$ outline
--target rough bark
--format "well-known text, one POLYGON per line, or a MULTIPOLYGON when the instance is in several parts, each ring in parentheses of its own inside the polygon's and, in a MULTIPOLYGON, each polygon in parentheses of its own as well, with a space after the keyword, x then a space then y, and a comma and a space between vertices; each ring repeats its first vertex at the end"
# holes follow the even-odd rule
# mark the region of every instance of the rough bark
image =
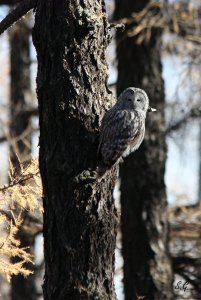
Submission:
MULTIPOLYGON (((160 50, 161 32, 153 30, 149 42, 138 45, 135 38, 126 38, 117 42, 118 76, 117 89, 118 95, 125 87, 132 86, 142 88, 146 91, 150 99, 151 106, 157 108, 157 112, 148 114, 146 124, 146 134, 145 139, 139 150, 138 150, 126 159, 120 170, 121 186, 121 198, 122 214, 121 218, 122 224, 122 250, 124 261, 124 287, 126 300, 133 300, 136 296, 136 294, 143 295, 148 299, 154 299, 158 300, 167 299, 172 299, 172 272, 167 245, 168 226, 166 212, 166 193, 165 189, 164 178, 166 155, 165 131, 164 108, 165 103, 164 88, 164 83, 162 77, 162 71, 160 50)), ((115 19, 130 16, 132 12, 138 12, 145 7, 148 1, 116 0, 116 6, 115 19)))
MULTIPOLYGON (((30 31, 27 25, 28 19, 26 18, 19 22, 13 27, 9 31, 10 57, 10 133, 10 159, 17 173, 20 168, 19 160, 23 163, 29 162, 31 158, 31 123, 30 114, 26 113, 30 105, 31 90, 30 83, 30 62, 29 43, 30 31)), ((22 300, 20 299, 32 300, 36 299, 36 291, 34 275, 30 275, 27 279, 22 276, 23 275, 13 276, 11 283, 11 298, 14 300, 22 300)), ((24 231, 22 226, 17 235, 17 237, 20 242, 22 247, 30 247, 29 250, 33 255, 34 237, 24 231)), ((25 267, 32 270, 34 265, 27 263, 25 267)), ((20 260, 16 257, 12 260, 14 264, 20 260)))
POLYGON ((98 132, 102 116, 111 97, 106 89, 107 69, 105 60, 106 36, 106 28, 107 24, 101 0, 73 1, 60 1, 46 0, 37 2, 35 25, 33 33, 34 44, 36 48, 38 61, 37 92, 39 104, 40 146, 39 162, 44 194, 44 242, 45 264, 44 299, 105 299, 116 299, 113 280, 114 270, 114 255, 116 232, 116 212, 112 198, 112 194, 116 173, 115 167, 101 182, 94 181, 90 182, 90 176, 95 168, 97 157, 98 132))

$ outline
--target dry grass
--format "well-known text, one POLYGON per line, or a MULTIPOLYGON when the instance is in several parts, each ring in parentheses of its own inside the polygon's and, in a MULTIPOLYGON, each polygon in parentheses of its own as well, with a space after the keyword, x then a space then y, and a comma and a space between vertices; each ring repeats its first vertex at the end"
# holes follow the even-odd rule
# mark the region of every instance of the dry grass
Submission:
POLYGON ((27 276, 32 272, 24 268, 24 264, 27 262, 32 262, 33 257, 28 253, 27 248, 20 247, 20 241, 16 237, 17 233, 23 222, 23 211, 35 212, 34 211, 42 212, 41 197, 42 192, 41 189, 41 182, 39 174, 37 160, 32 160, 30 164, 25 167, 21 164, 21 169, 18 176, 15 176, 15 170, 10 162, 10 171, 9 175, 10 179, 10 184, 7 186, 0 187, 0 228, 1 232, 0 243, 0 273, 4 275, 7 279, 9 281, 12 275, 16 275, 20 274, 27 276), (16 257, 20 258, 20 262, 12 264, 11 260, 12 257, 16 257))

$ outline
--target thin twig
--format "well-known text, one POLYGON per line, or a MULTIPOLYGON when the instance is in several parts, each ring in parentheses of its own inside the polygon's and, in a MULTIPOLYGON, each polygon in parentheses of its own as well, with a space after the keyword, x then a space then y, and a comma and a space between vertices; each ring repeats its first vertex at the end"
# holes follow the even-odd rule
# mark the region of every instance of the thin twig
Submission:
MULTIPOLYGON (((13 147, 13 143, 15 143, 21 140, 25 137, 24 135, 24 131, 23 134, 19 135, 14 138, 7 135, 0 136, 0 144, 6 142, 9 144, 12 144, 13 147)), ((39 128, 35 128, 30 131, 33 133, 38 132, 39 130, 39 128)), ((25 142, 24 140, 23 142, 25 142)))
POLYGON ((166 134, 168 134, 173 131, 177 130, 185 124, 189 119, 200 118, 201 116, 201 108, 199 107, 193 107, 195 108, 191 108, 190 112, 189 112, 181 119, 176 122, 172 125, 169 126, 166 131, 166 134))
POLYGON ((24 0, 11 12, 0 22, 0 35, 17 21, 23 17, 25 15, 32 9, 36 6, 37 0, 24 0))
POLYGON ((175 33, 179 36, 186 40, 198 45, 201 45, 200 32, 200 22, 201 8, 199 7, 191 9, 186 4, 180 3, 180 5, 172 4, 164 4, 156 2, 150 2, 141 12, 137 13, 131 13, 131 16, 127 18, 123 18, 112 22, 115 24, 119 24, 120 23, 125 25, 126 29, 123 34, 118 37, 118 43, 128 37, 135 37, 139 40, 139 44, 147 40, 146 37, 147 32, 154 28, 163 29, 168 29, 171 33, 175 33))
POLYGON ((28 180, 33 178, 35 176, 39 174, 39 171, 35 172, 37 173, 31 173, 27 175, 23 178, 21 178, 12 182, 8 185, 4 186, 1 188, 0 187, 0 192, 2 192, 18 184, 20 184, 28 180))

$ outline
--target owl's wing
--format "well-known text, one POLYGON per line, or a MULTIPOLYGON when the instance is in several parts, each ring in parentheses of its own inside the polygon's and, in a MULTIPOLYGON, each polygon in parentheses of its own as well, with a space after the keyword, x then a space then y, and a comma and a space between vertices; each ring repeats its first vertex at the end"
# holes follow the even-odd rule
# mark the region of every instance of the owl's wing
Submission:
POLYGON ((101 159, 101 149, 103 142, 105 134, 107 130, 107 127, 108 129, 111 122, 112 124, 115 118, 115 115, 116 111, 112 109, 110 109, 110 110, 106 112, 102 120, 100 131, 100 137, 98 149, 97 154, 99 159, 101 159))
POLYGON ((99 153, 99 157, 103 164, 110 167, 118 160, 126 149, 139 133, 140 123, 140 119, 137 113, 133 111, 124 110, 120 110, 114 111, 110 110, 105 116, 102 123, 100 141, 98 153, 99 153))

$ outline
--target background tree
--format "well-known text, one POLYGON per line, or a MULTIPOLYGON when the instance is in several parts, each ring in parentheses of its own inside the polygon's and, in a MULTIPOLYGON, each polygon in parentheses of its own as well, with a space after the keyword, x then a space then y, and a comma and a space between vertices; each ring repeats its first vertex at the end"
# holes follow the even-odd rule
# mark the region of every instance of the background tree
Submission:
POLYGON ((19 21, 16 25, 9 29, 10 59, 10 131, 10 141, 11 145, 10 150, 10 159, 16 170, 16 171, 20 169, 20 163, 28 163, 31 159, 31 134, 32 130, 31 125, 31 113, 32 97, 30 77, 30 66, 31 62, 30 57, 30 49, 29 45, 30 31, 30 19, 27 15, 24 19, 19 21))
MULTIPOLYGON (((32 148, 31 150, 32 128, 31 117, 33 113, 37 112, 37 109, 33 109, 31 86, 30 71, 31 60, 30 57, 30 16, 28 15, 24 19, 19 21, 16 25, 9 29, 10 59, 10 121, 9 139, 10 145, 10 160, 17 175, 20 171, 21 167, 20 165, 30 163, 32 148)), ((31 275, 26 278, 22 275, 12 277, 11 284, 11 297, 13 300, 28 299, 35 300, 37 296, 36 294, 35 275, 31 275)), ((34 244, 34 236, 31 230, 27 231, 22 225, 16 237, 20 242, 21 247, 29 247, 29 251, 33 256, 34 244)), ((25 222, 26 219, 26 226, 29 226, 29 212, 24 211, 23 216, 25 222)), ((33 265, 30 263, 26 263, 25 266, 28 269, 33 271, 33 265)), ((22 260, 18 257, 13 257, 11 262, 16 263, 22 260)))
MULTIPOLYGON (((164 176, 166 156, 165 130, 164 109, 165 102, 164 89, 164 83, 162 77, 161 57, 160 53, 161 39, 161 30, 157 29, 151 29, 149 37, 140 42, 136 37, 128 37, 126 33, 135 23, 126 25, 126 31, 121 35, 117 35, 117 50, 118 70, 117 93, 119 94, 125 87, 132 86, 138 87, 144 89, 147 93, 150 100, 151 106, 157 108, 157 113, 153 113, 147 116, 145 140, 139 150, 127 158, 120 169, 121 191, 121 205, 122 211, 121 215, 122 227, 122 252, 124 260, 124 287, 126 300, 131 300, 138 294, 143 295, 151 299, 172 299, 172 274, 171 263, 169 258, 167 238, 168 232, 167 215, 166 211, 167 207, 165 186, 164 181, 164 176)), ((139 13, 150 2, 146 0, 140 1, 126 1, 116 0, 115 21, 124 18, 129 18, 133 12, 139 13)))

